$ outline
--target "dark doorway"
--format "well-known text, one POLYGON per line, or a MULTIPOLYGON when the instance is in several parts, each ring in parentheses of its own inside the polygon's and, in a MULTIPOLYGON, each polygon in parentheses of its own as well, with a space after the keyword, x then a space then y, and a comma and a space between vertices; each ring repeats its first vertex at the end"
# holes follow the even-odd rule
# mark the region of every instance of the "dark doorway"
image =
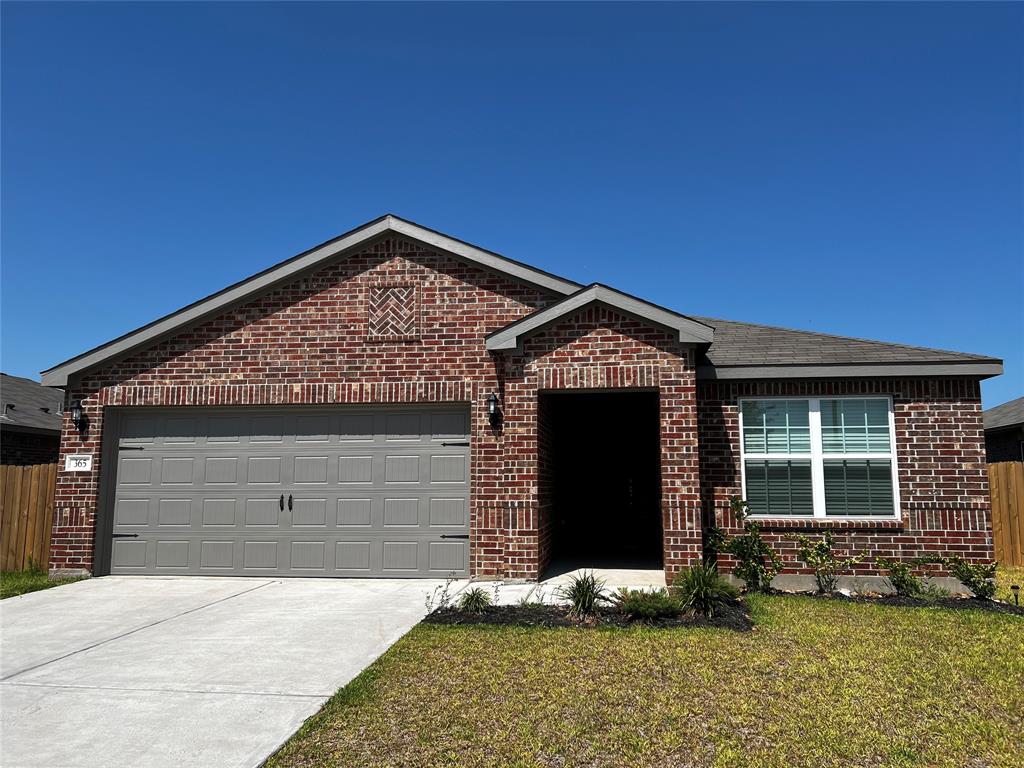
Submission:
POLYGON ((660 430, 657 392, 618 391, 597 393, 541 393, 539 405, 540 491, 543 521, 547 526, 547 562, 553 565, 573 563, 589 567, 662 566, 662 526, 660 508, 660 430))

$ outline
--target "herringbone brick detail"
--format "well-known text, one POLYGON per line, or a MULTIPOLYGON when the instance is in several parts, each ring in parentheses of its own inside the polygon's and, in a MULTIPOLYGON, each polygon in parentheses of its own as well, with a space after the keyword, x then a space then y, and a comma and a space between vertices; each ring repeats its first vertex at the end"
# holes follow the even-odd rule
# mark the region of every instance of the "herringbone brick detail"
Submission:
POLYGON ((415 285, 393 285, 391 286, 371 286, 368 307, 368 336, 373 339, 415 338, 419 335, 416 289, 415 285))

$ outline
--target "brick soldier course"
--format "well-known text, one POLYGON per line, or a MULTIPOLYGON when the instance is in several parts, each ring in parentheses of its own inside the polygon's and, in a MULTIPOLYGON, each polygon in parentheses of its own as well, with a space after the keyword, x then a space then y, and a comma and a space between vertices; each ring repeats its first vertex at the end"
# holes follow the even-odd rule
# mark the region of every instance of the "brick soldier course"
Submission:
MULTIPOLYGON (((739 397, 886 395, 893 406, 900 517, 873 520, 769 519, 764 528, 784 553, 793 549, 787 534, 833 529, 841 546, 900 559, 938 551, 989 560, 993 555, 978 382, 1001 371, 1001 361, 984 357, 684 316, 600 286, 579 285, 387 215, 183 310, 44 372, 43 384, 66 387, 66 404, 80 400, 87 422, 78 429, 66 409, 60 453, 92 455, 92 472, 59 474, 51 550, 52 570, 103 573, 109 565, 97 558, 97 524, 111 500, 101 491, 115 469, 104 427, 108 409, 317 405, 465 403, 470 413, 469 569, 472 576, 537 579, 551 558, 551 509, 543 490, 550 480, 540 447, 546 439, 540 393, 558 391, 656 391, 660 436, 662 559, 668 574, 702 557, 702 524, 713 519, 733 529, 727 500, 740 492, 739 397), (500 420, 492 424, 486 408, 492 392, 500 398, 500 420)), ((875 572, 866 560, 862 573, 875 572)))

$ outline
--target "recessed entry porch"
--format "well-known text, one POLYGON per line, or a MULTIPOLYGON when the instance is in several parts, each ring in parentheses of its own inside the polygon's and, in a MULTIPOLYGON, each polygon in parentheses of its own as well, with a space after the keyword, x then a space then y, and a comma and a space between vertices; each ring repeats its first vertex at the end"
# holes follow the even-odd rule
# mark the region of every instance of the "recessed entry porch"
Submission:
POLYGON ((540 521, 540 579, 564 580, 579 570, 599 571, 610 584, 651 583, 663 578, 663 537, 661 511, 660 428, 658 392, 645 390, 551 391, 538 393, 538 441, 540 521))

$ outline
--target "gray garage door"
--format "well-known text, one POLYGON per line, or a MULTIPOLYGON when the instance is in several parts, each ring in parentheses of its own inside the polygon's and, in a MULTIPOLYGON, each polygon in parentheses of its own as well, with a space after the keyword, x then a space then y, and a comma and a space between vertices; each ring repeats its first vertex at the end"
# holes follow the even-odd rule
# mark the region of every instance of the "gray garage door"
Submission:
POLYGON ((121 417, 111 543, 111 573, 119 574, 289 575, 294 576, 379 576, 383 577, 467 575, 469 564, 469 438, 467 409, 450 407, 366 409, 341 406, 324 410, 194 409, 127 411, 121 417))

